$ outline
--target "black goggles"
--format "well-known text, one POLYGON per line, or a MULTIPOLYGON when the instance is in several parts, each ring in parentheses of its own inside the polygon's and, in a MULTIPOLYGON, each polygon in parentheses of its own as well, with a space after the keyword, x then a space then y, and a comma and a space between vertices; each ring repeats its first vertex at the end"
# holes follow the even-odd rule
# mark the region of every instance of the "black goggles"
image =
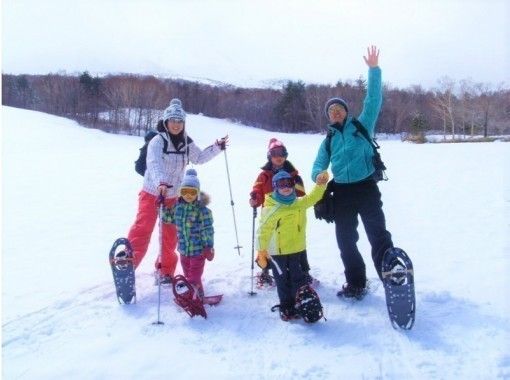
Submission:
POLYGON ((292 188, 295 186, 295 182, 293 178, 283 178, 278 180, 274 183, 276 188, 280 189, 287 188, 292 188))
POLYGON ((286 147, 275 147, 269 151, 269 155, 272 157, 287 157, 287 152, 285 148, 286 147))

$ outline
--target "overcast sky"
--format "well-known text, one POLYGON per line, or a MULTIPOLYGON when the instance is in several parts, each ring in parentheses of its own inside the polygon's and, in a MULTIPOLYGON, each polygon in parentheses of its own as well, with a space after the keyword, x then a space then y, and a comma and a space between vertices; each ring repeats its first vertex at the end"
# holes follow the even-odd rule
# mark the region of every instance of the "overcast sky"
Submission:
POLYGON ((374 44, 381 48, 380 61, 384 81, 398 87, 406 87, 417 83, 428 89, 436 86, 439 78, 445 75, 457 80, 471 78, 474 82, 505 83, 507 88, 510 84, 510 0, 309 0, 305 1, 221 0, 2 0, 2 72, 7 73, 46 73, 64 70, 69 73, 88 71, 93 74, 117 73, 121 72, 216 80, 242 86, 259 85, 268 81, 285 79, 302 80, 307 83, 334 83, 339 80, 354 80, 361 75, 366 76, 366 67, 362 57, 368 45, 374 44))

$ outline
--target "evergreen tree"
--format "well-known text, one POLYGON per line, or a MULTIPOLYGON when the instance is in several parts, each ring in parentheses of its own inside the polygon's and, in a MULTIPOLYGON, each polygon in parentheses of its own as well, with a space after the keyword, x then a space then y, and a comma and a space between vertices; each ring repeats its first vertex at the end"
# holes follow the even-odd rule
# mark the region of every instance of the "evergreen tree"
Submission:
POLYGON ((308 114, 306 113, 305 104, 306 93, 305 84, 301 81, 296 82, 290 81, 284 86, 282 97, 279 99, 275 108, 277 119, 284 131, 291 132, 297 132, 306 131, 308 128, 308 114))

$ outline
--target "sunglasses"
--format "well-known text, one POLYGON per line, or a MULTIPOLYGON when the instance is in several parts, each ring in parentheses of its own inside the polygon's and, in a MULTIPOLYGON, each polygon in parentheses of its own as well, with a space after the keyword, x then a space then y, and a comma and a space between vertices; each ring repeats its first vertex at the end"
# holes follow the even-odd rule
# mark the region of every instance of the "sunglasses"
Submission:
POLYGON ((180 191, 181 196, 195 196, 198 194, 198 190, 194 188, 181 188, 180 191))
POLYGON ((284 178, 277 180, 275 184, 276 188, 281 189, 288 188, 292 188, 295 186, 295 182, 293 178, 284 178))
POLYGON ((328 108, 328 112, 335 112, 343 110, 345 111, 345 108, 339 104, 333 104, 328 108))
POLYGON ((271 149, 269 152, 270 157, 282 157, 286 158, 287 156, 287 152, 285 148, 283 147, 278 147, 271 149))

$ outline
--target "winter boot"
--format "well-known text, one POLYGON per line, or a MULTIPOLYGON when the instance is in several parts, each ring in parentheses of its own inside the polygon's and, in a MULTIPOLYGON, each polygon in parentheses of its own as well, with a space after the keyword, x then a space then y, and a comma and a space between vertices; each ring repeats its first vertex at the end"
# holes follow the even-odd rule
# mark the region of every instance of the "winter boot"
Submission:
POLYGON ((309 285, 304 285, 297 290, 296 297, 296 302, 295 307, 298 313, 303 319, 307 323, 314 323, 323 318, 323 309, 319 297, 313 288, 309 285))
POLYGON ((156 285, 156 286, 160 284, 163 285, 168 285, 168 286, 172 285, 173 281, 173 276, 172 276, 168 274, 163 274, 158 270, 157 269, 154 273, 155 279, 154 285, 156 285))
POLYGON ((315 287, 319 286, 320 282, 320 281, 313 277, 309 272, 305 272, 304 276, 306 284, 311 285, 309 286, 315 287))
POLYGON ((292 306, 284 306, 280 304, 276 305, 274 305, 271 309, 272 313, 279 309, 280 318, 281 320, 286 322, 292 320, 299 319, 300 317, 296 309, 292 306))
POLYGON ((337 292, 337 296, 343 298, 355 298, 353 299, 360 300, 364 298, 364 297, 367 293, 367 287, 356 287, 351 285, 347 283, 345 283, 342 287, 342 289, 337 292))

